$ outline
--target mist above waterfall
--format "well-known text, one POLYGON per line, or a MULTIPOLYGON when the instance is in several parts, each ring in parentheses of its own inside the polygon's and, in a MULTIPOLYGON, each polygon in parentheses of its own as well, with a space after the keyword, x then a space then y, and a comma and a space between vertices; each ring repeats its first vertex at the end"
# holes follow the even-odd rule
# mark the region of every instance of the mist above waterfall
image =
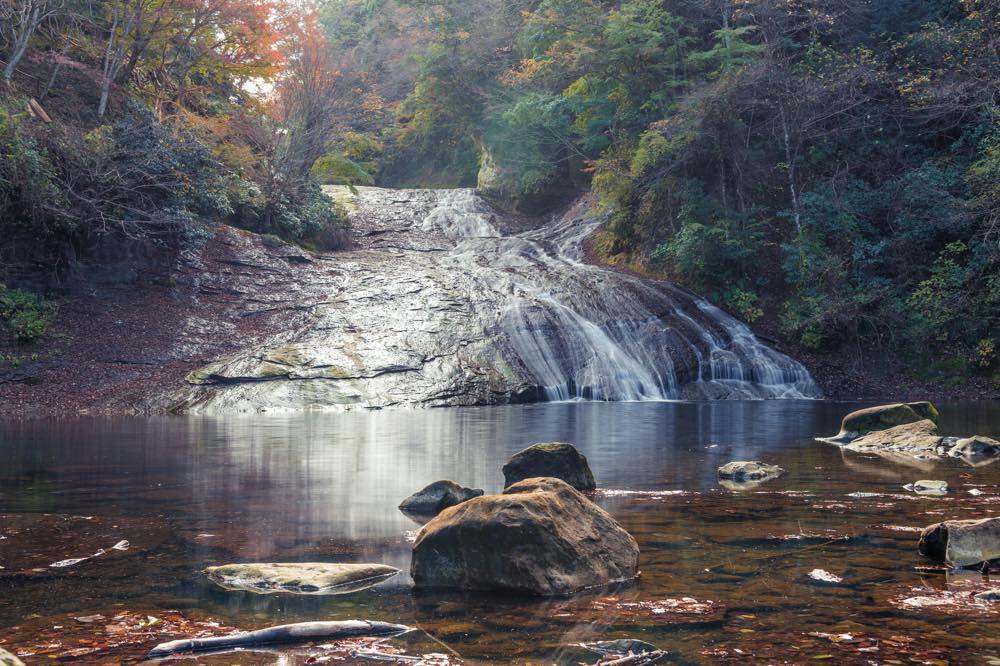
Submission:
POLYGON ((176 406, 193 411, 293 410, 406 405, 432 406, 577 399, 614 401, 817 397, 820 393, 803 365, 757 341, 748 327, 697 296, 671 283, 646 279, 583 263, 582 242, 600 223, 595 217, 575 209, 532 228, 495 210, 471 190, 388 190, 365 187, 349 200, 359 249, 322 258, 302 276, 302 305, 313 310, 309 325, 287 333, 267 349, 253 349, 195 372, 176 406), (336 278, 316 279, 317 272, 336 278))

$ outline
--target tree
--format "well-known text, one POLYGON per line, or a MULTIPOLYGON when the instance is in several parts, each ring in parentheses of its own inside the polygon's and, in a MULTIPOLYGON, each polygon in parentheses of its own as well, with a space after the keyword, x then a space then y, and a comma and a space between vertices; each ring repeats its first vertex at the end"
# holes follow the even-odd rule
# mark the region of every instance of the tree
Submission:
POLYGON ((7 63, 3 70, 4 82, 10 82, 18 65, 26 54, 32 39, 38 29, 61 14, 67 11, 67 0, 0 0, 0 36, 7 48, 8 56, 7 63))

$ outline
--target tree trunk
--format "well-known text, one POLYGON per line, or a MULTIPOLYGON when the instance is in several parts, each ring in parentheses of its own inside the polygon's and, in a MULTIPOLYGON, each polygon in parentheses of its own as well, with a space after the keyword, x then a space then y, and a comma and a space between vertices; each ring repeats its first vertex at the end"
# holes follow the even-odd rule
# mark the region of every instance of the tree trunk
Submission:
POLYGON ((788 179, 788 184, 791 200, 793 212, 793 217, 797 232, 801 234, 802 230, 799 200, 796 182, 795 157, 791 144, 790 133, 786 117, 785 108, 783 104, 779 104, 779 113, 782 127, 786 160, 786 168, 788 179))

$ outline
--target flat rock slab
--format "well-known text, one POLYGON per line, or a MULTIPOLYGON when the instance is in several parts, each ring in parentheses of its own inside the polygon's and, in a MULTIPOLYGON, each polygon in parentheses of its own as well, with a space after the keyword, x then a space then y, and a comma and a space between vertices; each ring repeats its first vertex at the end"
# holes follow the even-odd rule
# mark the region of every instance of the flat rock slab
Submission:
POLYGON ((720 479, 731 481, 738 483, 745 482, 761 482, 781 477, 786 472, 783 468, 758 461, 733 461, 719 468, 718 473, 720 479))
POLYGON ((286 593, 309 595, 330 595, 345 594, 369 588, 397 574, 400 570, 383 564, 333 563, 263 563, 259 564, 233 564, 210 567, 204 570, 209 579, 227 590, 246 591, 263 594, 286 593))
POLYGON ((942 496, 947 494, 949 488, 947 482, 939 480, 919 480, 911 484, 904 486, 905 489, 915 493, 923 495, 942 496))
POLYGON ((852 451, 863 453, 902 453, 908 455, 918 456, 937 457, 939 447, 943 440, 939 433, 937 425, 929 418, 918 421, 874 432, 851 441, 845 448, 852 451))

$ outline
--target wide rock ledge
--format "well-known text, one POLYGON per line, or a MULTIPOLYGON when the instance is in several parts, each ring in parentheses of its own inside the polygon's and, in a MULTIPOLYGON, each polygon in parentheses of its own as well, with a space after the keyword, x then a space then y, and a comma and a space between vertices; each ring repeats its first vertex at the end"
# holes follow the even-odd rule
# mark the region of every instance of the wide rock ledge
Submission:
POLYGON ((411 574, 418 588, 451 588, 504 591, 543 596, 562 595, 633 578, 638 575, 638 547, 635 541, 611 516, 565 482, 554 478, 533 478, 511 485, 501 495, 478 497, 445 510, 421 529, 413 548, 411 574))
POLYGON ((261 563, 257 564, 230 564, 205 568, 205 573, 209 579, 225 589, 236 591, 248 591, 262 594, 283 593, 322 595, 344 594, 369 588, 397 574, 400 570, 383 564, 342 563, 261 563))
POLYGON ((444 509, 485 494, 483 490, 466 488, 450 480, 441 480, 432 483, 408 497, 399 505, 399 509, 407 514, 428 515, 435 515, 444 509))
POLYGON ((596 489, 596 483, 586 458, 571 444, 560 442, 551 442, 532 445, 514 455, 502 468, 506 488, 525 479, 543 477, 559 478, 579 491, 591 491, 596 489))

